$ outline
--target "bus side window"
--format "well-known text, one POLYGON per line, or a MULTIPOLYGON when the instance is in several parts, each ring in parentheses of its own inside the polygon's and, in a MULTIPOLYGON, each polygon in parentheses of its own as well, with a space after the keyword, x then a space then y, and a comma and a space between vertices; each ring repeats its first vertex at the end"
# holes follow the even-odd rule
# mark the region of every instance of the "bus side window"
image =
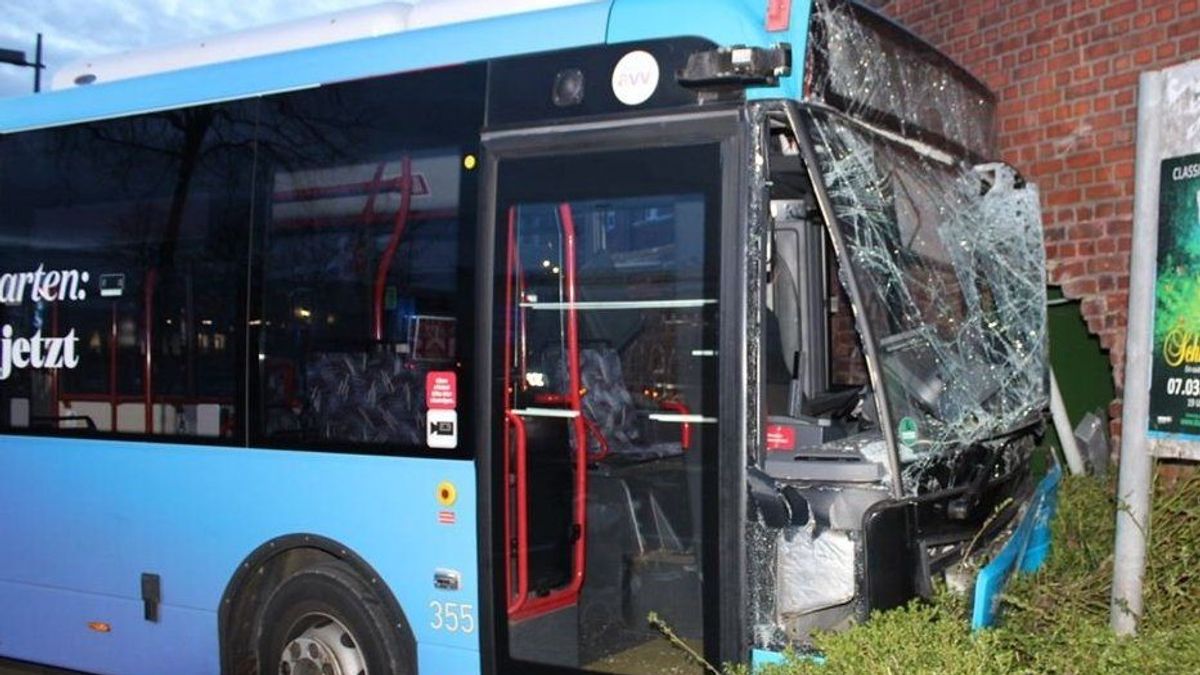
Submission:
POLYGON ((477 137, 478 123, 468 124, 470 104, 454 100, 455 88, 433 87, 419 73, 264 98, 263 125, 259 143, 264 190, 259 360, 260 426, 254 437, 271 446, 324 448, 335 446, 373 452, 428 452, 428 447, 448 449, 428 432, 426 378, 454 376, 460 389, 468 385, 463 366, 467 352, 463 329, 471 315, 470 248, 460 224, 472 217, 462 209, 461 195, 474 193, 463 160, 465 139, 477 137), (417 118, 382 113, 415 106, 427 111, 417 118), (443 89, 428 107, 413 102, 443 89))
POLYGON ((0 239, 19 244, 0 249, 0 272, 27 277, 26 292, 4 304, 0 319, 15 339, 39 343, 38 356, 8 375, 0 394, 7 415, 0 415, 0 427, 47 432, 203 437, 225 442, 239 436, 244 330, 244 292, 250 197, 254 103, 229 103, 97 122, 74 127, 31 132, 5 138, 6 171, 0 180, 6 206, 0 239))

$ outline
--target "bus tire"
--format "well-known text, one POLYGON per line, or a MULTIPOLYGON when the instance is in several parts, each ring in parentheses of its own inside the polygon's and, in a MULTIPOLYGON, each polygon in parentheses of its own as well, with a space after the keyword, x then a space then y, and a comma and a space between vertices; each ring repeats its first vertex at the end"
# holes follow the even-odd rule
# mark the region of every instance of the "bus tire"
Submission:
POLYGON ((385 605, 358 574, 346 563, 335 559, 299 569, 281 582, 267 600, 260 615, 258 651, 261 675, 298 675, 302 673, 342 673, 348 675, 412 675, 416 674, 415 645, 400 636, 412 634, 401 624, 402 619, 390 617, 385 605))

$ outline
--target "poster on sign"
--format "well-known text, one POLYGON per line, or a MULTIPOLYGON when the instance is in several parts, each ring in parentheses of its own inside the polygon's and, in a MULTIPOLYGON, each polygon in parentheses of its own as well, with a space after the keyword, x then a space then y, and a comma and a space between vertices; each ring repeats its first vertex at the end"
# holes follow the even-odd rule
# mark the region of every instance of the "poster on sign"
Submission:
POLYGON ((1200 154, 1163 160, 1161 167, 1157 264, 1153 334, 1152 375, 1149 406, 1149 428, 1154 432, 1200 439, 1200 307, 1195 300, 1200 289, 1200 154))

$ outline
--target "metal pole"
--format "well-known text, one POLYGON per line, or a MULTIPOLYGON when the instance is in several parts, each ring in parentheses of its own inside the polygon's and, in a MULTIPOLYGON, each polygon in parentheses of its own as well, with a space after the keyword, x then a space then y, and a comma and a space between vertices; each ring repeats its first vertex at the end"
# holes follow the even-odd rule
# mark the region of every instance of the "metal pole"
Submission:
POLYGON ((41 77, 41 72, 44 66, 42 61, 43 47, 43 34, 39 32, 37 35, 35 52, 34 67, 34 93, 40 93, 41 77))
POLYGON ((1151 327, 1156 263, 1161 149, 1160 135, 1163 77, 1161 72, 1145 72, 1140 77, 1139 88, 1133 236, 1131 260, 1121 445, 1118 481, 1114 571, 1110 623, 1117 635, 1135 634, 1143 608, 1143 581, 1149 525, 1152 471, 1153 467, 1147 439, 1152 337, 1151 327))
POLYGON ((1050 378, 1051 392, 1051 409, 1054 426, 1068 467, 1072 475, 1082 475, 1086 473, 1085 464, 1079 450, 1064 402, 1057 381, 1055 373, 1051 370, 1050 378))

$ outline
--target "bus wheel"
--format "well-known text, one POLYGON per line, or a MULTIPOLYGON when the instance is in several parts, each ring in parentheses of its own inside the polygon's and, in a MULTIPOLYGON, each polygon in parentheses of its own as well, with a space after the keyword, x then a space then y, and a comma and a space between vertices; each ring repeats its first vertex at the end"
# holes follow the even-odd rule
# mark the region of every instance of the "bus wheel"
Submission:
POLYGON ((402 675, 415 672, 414 645, 404 643, 380 601, 362 579, 345 563, 332 561, 300 569, 283 581, 269 598, 260 617, 260 639, 259 650, 262 675, 402 675))

